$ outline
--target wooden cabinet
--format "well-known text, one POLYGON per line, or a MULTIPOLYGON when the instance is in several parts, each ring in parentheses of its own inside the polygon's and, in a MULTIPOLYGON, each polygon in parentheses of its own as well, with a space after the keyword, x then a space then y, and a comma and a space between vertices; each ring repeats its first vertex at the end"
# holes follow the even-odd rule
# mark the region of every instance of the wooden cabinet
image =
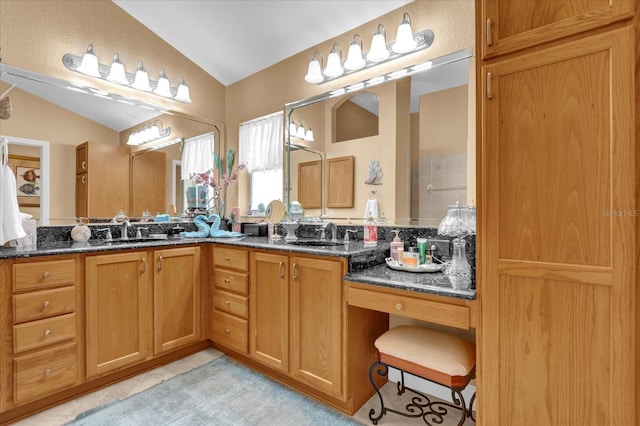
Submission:
POLYGON ((154 355, 191 343, 199 341, 201 336, 200 281, 200 247, 187 247, 159 250, 154 250, 154 355))
POLYGON ((248 310, 249 280, 248 274, 249 268, 249 255, 247 250, 218 246, 214 246, 212 255, 214 264, 213 279, 210 289, 212 310, 211 327, 211 340, 243 354, 248 354, 248 334, 249 314, 248 310))
POLYGON ((289 350, 289 297, 288 256, 274 253, 253 252, 251 256, 250 303, 250 354, 252 358, 270 367, 283 372, 288 372, 289 350))
POLYGON ((53 260, 46 259, 35 261, 16 261, 12 264, 10 281, 8 274, 9 268, 0 264, 0 294, 10 303, 3 306, 0 325, 5 330, 10 331, 3 340, 0 350, 3 365, 0 374, 0 411, 32 401, 54 392, 69 388, 80 383, 82 379, 80 352, 82 325, 78 312, 82 312, 78 302, 77 263, 75 259, 53 260), (9 328, 4 328, 8 321, 9 328))
POLYGON ((94 142, 86 142, 76 147, 76 217, 113 217, 118 210, 122 209, 125 214, 129 214, 130 175, 129 148, 113 145, 94 142))
MULTIPOLYGON (((478 334, 478 423, 496 425, 530 424, 533 418, 537 424, 581 425, 586 424, 628 425, 636 415, 637 329, 633 322, 637 315, 637 191, 638 161, 634 88, 634 59, 637 55, 637 29, 629 22, 545 45, 522 53, 481 63, 481 84, 478 101, 482 125, 481 195, 478 238, 481 263, 478 284, 480 315, 478 334)), ((501 10, 493 24, 500 37, 493 35, 498 53, 514 50, 521 45, 534 45, 608 23, 628 15, 634 2, 615 1, 605 2, 558 1, 545 3, 500 1, 478 2, 483 17, 501 10), (514 13, 525 8, 522 17, 514 13)))
POLYGON ((87 377, 92 378, 144 360, 151 354, 152 312, 152 275, 151 264, 146 251, 139 251, 104 255, 88 256, 85 261, 86 324, 87 330, 87 377))
POLYGON ((251 256, 250 327, 250 355, 255 360, 293 377, 297 380, 323 392, 338 397, 342 396, 342 326, 343 310, 341 289, 343 268, 341 262, 314 257, 289 256, 275 253, 253 252, 251 256))
POLYGON ((342 263, 337 261, 315 258, 292 256, 291 261, 290 296, 289 301, 290 323, 290 373, 296 379, 331 395, 338 397, 342 395, 342 338, 343 303, 342 298, 342 263))
POLYGON ((589 30, 632 17, 635 5, 633 0, 604 0, 600 1, 586 0, 559 0, 539 2, 535 1, 483 0, 481 4, 480 17, 477 24, 481 31, 481 48, 482 56, 486 58, 515 51, 589 30))

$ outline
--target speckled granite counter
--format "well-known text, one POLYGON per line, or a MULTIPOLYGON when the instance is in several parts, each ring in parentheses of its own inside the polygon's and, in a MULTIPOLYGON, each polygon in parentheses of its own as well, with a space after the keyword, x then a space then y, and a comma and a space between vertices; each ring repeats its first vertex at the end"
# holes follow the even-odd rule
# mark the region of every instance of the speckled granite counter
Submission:
POLYGON ((349 281, 393 288, 458 298, 471 300, 475 300, 475 290, 471 290, 467 291, 454 289, 448 278, 442 272, 426 273, 417 273, 392 270, 384 264, 380 264, 362 270, 350 272, 345 276, 344 280, 349 281))
POLYGON ((240 246, 250 248, 258 248, 336 257, 345 257, 350 259, 350 270, 360 270, 383 261, 389 249, 388 243, 381 243, 376 247, 365 247, 361 241, 352 242, 347 244, 329 247, 325 246, 308 246, 292 245, 282 240, 270 240, 265 237, 248 237, 237 238, 172 238, 159 240, 155 239, 133 239, 129 241, 117 240, 110 242, 103 239, 92 239, 87 242, 59 241, 38 243, 37 247, 0 247, 0 259, 21 258, 55 255, 91 253, 145 248, 168 247, 189 244, 202 244, 209 243, 240 246))

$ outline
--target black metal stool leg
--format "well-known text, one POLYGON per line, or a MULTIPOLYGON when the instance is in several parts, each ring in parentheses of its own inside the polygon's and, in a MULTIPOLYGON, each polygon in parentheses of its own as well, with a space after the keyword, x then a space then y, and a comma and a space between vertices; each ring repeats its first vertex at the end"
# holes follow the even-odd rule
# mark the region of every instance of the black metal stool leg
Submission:
POLYGON ((386 376, 388 373, 388 366, 385 364, 378 361, 372 364, 370 368, 369 377, 370 381, 380 400, 381 408, 380 414, 377 416, 375 416, 375 410, 373 407, 369 412, 369 417, 373 424, 377 425, 378 421, 386 414, 386 410, 382 396, 378 387, 374 379, 374 371, 380 376, 386 376))
POLYGON ((473 405, 475 401, 476 397, 476 392, 474 392, 469 404, 467 416, 473 420, 475 423, 475 417, 473 413, 473 405))

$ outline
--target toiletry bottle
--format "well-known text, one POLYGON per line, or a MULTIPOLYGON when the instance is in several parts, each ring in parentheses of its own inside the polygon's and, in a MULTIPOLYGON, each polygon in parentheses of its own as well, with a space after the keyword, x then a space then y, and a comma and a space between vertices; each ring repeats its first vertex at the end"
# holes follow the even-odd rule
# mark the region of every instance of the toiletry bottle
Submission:
POLYGON ((428 265, 430 265, 433 263, 432 252, 430 248, 427 248, 426 253, 426 259, 425 263, 428 265))
POLYGON ((400 248, 404 249, 404 244, 400 238, 399 235, 399 230, 393 230, 392 232, 396 232, 396 236, 392 239, 394 240, 390 243, 390 255, 394 260, 399 261, 398 254, 398 249, 400 248))
POLYGON ((409 252, 404 254, 404 265, 411 267, 417 267, 419 264, 419 254, 416 247, 413 246, 409 248, 409 252))
POLYGON ((397 260, 399 265, 403 265, 404 263, 404 247, 398 247, 397 250, 397 260))
POLYGON ((426 263, 426 255, 427 243, 427 239, 425 238, 418 237, 417 239, 416 237, 417 246, 419 254, 419 260, 418 264, 422 264, 426 263))
POLYGON ((364 246, 371 247, 377 245, 377 227, 376 223, 373 219, 369 211, 367 220, 364 223, 364 246))

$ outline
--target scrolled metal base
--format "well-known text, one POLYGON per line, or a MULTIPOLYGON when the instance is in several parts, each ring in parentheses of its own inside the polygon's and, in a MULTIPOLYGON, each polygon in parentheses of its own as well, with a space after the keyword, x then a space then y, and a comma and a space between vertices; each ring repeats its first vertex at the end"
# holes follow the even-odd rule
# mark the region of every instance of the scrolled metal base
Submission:
POLYGON ((411 398, 411 402, 405 406, 405 412, 399 411, 386 407, 380 391, 374 380, 374 373, 380 376, 387 376, 389 368, 387 364, 377 361, 371 365, 369 375, 370 381, 380 400, 381 408, 380 413, 376 416, 373 407, 369 413, 369 417, 373 424, 377 425, 379 420, 388 412, 394 413, 405 417, 414 418, 422 417, 423 421, 430 426, 434 424, 442 424, 450 409, 460 410, 462 415, 458 425, 459 426, 463 425, 468 417, 473 418, 472 406, 475 398, 475 393, 472 398, 470 407, 467 409, 461 389, 451 389, 453 404, 443 401, 433 401, 426 395, 405 386, 404 381, 404 371, 400 369, 401 379, 397 384, 398 395, 402 395, 407 390, 416 395, 411 398))

